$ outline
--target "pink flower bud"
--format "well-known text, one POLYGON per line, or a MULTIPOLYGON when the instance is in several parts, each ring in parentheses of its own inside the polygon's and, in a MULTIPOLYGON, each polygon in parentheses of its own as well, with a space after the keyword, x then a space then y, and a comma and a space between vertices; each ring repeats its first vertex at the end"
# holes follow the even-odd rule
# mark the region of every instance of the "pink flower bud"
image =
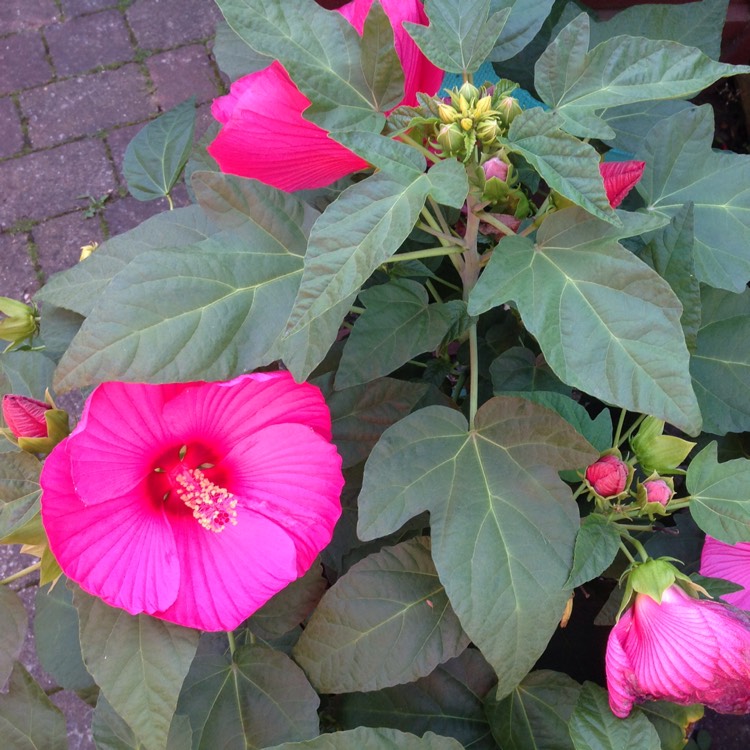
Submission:
POLYGON ((45 418, 45 412, 52 408, 49 404, 28 397, 11 394, 3 395, 2 406, 3 416, 10 430, 16 438, 43 438, 48 436, 48 430, 45 418))
POLYGON ((634 703, 653 700, 665 700, 684 705, 702 703, 720 713, 742 714, 750 711, 750 614, 721 603, 694 598, 677 585, 671 585, 661 594, 661 604, 647 594, 639 593, 610 633, 606 655, 606 672, 610 706, 614 714, 622 719, 628 716, 634 703))
POLYGON ((585 474, 586 481, 596 493, 602 497, 613 497, 623 492, 626 488, 630 471, 628 466, 615 455, 605 455, 587 468, 585 474))
POLYGON ((494 178, 504 181, 507 179, 508 165, 503 161, 497 157, 493 157, 487 161, 482 165, 483 170, 487 179, 494 178))
POLYGON ((655 502, 665 506, 669 503, 674 493, 672 489, 665 480, 661 479, 644 481, 643 486, 646 491, 647 502, 655 502))

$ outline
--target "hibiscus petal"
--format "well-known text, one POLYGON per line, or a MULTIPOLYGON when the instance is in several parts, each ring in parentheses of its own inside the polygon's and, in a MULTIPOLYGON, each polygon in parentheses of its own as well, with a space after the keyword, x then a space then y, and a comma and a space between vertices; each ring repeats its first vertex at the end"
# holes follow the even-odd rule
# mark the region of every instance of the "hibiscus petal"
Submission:
POLYGON ((317 555, 330 542, 334 527, 341 513, 340 496, 344 481, 340 470, 341 462, 335 447, 305 426, 286 424, 269 426, 238 443, 217 468, 230 477, 232 484, 227 488, 240 498, 243 506, 266 518, 283 529, 293 540, 297 550, 297 569, 300 576, 308 569, 317 555))
POLYGON ((632 610, 626 610, 611 632, 608 641, 605 663, 606 667, 607 686, 609 695, 609 704, 613 713, 620 718, 628 717, 634 703, 632 688, 634 677, 632 667, 623 647, 623 641, 632 626, 632 610))
MULTIPOLYGON (((380 0, 394 30, 394 45, 404 71, 405 89, 402 105, 414 106, 418 104, 416 93, 422 92, 432 96, 437 93, 445 75, 444 71, 432 64, 419 48, 403 26, 404 21, 427 25, 428 21, 421 2, 417 0, 380 0)), ((353 0, 338 10, 362 35, 365 21, 374 0, 353 0)))
POLYGON ((68 439, 59 444, 46 459, 40 478, 42 489, 41 514, 52 552, 64 571, 86 591, 112 605, 134 614, 142 612, 152 613, 166 608, 175 600, 180 582, 180 572, 171 528, 162 511, 141 494, 135 493, 90 506, 84 505, 77 496, 71 473, 71 463, 68 451, 68 439))
POLYGON ((611 207, 616 208, 641 178, 646 162, 636 161, 623 161, 621 162, 604 162, 599 165, 600 172, 603 178, 605 190, 611 207))
POLYGON ((174 517, 172 523, 180 567, 183 572, 180 588, 173 604, 162 611, 152 613, 157 617, 186 626, 210 631, 233 630, 274 595, 298 577, 294 544, 288 535, 277 525, 265 518, 244 509, 238 509, 237 526, 227 525, 219 534, 205 530, 189 515, 174 517))
POLYGON ((728 580, 744 587, 742 590, 721 596, 724 600, 744 610, 750 610, 750 542, 742 542, 732 545, 728 544, 707 536, 705 540, 701 558, 700 571, 702 575, 728 580))
POLYGON ((276 61, 268 67, 235 81, 228 96, 217 99, 212 106, 212 115, 224 125, 216 138, 208 147, 208 151, 218 163, 223 172, 256 179, 282 190, 289 191, 322 187, 344 176, 367 167, 368 163, 330 138, 325 130, 303 118, 302 113, 310 106, 310 100, 300 92, 280 63, 276 61))

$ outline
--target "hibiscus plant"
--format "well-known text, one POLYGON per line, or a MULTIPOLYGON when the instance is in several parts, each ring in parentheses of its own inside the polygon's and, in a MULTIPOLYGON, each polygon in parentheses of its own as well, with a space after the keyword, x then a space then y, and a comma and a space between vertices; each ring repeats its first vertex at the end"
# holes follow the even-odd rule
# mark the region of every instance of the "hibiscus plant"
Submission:
POLYGON ((571 0, 353 0, 334 11, 307 0, 216 0, 223 14, 214 52, 232 85, 212 106, 215 126, 194 146, 195 103, 187 102, 147 125, 129 146, 123 166, 132 195, 143 200, 167 197, 170 209, 88 251, 80 264, 52 277, 30 305, 2 298, 0 374, 6 437, 0 457, 0 539, 39 559, 0 585, 0 711, 4 736, 18 737, 13 747, 66 748, 64 719, 18 660, 28 622, 16 587, 38 569, 34 632, 39 660, 56 682, 94 704, 93 739, 99 748, 474 748, 583 750, 683 748, 705 705, 723 713, 750 713, 750 462, 743 433, 750 431, 750 156, 712 149, 713 109, 690 101, 708 85, 750 69, 717 62, 727 0, 636 6, 602 22, 571 0), (183 172, 192 204, 174 209, 171 192, 183 172))

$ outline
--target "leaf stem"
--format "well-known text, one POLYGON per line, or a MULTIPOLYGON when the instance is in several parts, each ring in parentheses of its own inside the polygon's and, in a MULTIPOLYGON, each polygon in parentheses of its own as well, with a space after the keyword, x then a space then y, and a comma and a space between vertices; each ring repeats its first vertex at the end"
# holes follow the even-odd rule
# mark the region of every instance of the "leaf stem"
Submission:
POLYGON ((618 445, 623 443, 629 439, 632 434, 640 425, 646 417, 646 415, 640 415, 631 426, 625 433, 621 438, 618 445))
POLYGON ((621 550, 631 563, 636 563, 635 559, 631 553, 625 545, 622 540, 618 542, 621 550))
POLYGON ((425 286, 432 295, 437 303, 442 303, 443 301, 440 295, 435 288, 431 281, 428 278, 425 282, 425 286))
POLYGON ((234 655, 236 648, 236 643, 234 633, 231 631, 227 631, 227 635, 229 644, 230 654, 234 655))
POLYGON ((170 194, 166 192, 165 196, 168 202, 170 211, 174 210, 174 204, 170 194))
POLYGON ((436 164, 442 160, 435 154, 434 154, 421 144, 410 137, 406 132, 403 132, 398 134, 397 138, 406 144, 410 145, 424 155, 429 160, 436 164))
POLYGON ((474 427, 475 418, 478 407, 478 352, 477 329, 476 323, 473 323, 469 329, 470 368, 469 403, 469 429, 473 431, 474 427))
POLYGON ((613 446, 618 447, 621 441, 620 438, 624 425, 624 421, 627 413, 625 409, 621 409, 617 425, 613 442, 613 446))
POLYGON ((507 236, 515 236, 516 232, 499 220, 490 214, 485 212, 483 212, 478 215, 482 222, 489 224, 500 231, 507 236))
POLYGON ((41 567, 41 560, 9 576, 4 579, 0 580, 0 585, 5 585, 10 583, 23 577, 40 569, 41 567))
POLYGON ((464 247, 455 246, 451 247, 443 245, 444 246, 397 254, 388 259, 388 262, 403 262, 425 258, 436 257, 459 253, 464 251, 464 247))

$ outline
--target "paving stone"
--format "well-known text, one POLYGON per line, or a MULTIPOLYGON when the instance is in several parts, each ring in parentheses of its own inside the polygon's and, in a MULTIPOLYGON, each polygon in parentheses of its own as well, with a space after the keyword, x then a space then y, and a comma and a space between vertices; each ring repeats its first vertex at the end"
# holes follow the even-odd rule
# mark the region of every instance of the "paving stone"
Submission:
POLYGON ((40 32, 34 31, 28 31, 15 34, 0 39, 0 94, 5 94, 46 83, 53 78, 53 71, 45 56, 44 43, 40 32))
POLYGON ((194 95, 198 104, 210 101, 223 92, 206 49, 203 45, 191 45, 152 56, 146 60, 151 78, 155 85, 154 97, 161 109, 168 110, 194 95))
POLYGON ((37 262, 46 280, 54 273, 71 267, 79 261, 82 246, 94 242, 100 243, 105 239, 98 217, 86 218, 83 210, 50 219, 32 228, 32 235, 36 248, 37 262))
MULTIPOLYGON (((26 234, 14 234, 0 233, 0 295, 28 302, 40 286, 28 250, 28 239, 26 234)), ((0 550, 6 549, 0 545, 0 550)), ((6 577, 0 573, 0 578, 6 577)))
POLYGON ((160 199, 152 201, 140 201, 129 195, 113 201, 105 207, 104 214, 109 230, 110 236, 120 234, 138 225, 149 218, 168 209, 167 199, 160 199))
POLYGON ((78 196, 91 195, 97 197, 116 189, 116 180, 103 143, 98 138, 64 145, 60 147, 15 158, 0 163, 0 231, 23 219, 41 220, 81 208, 86 203, 78 196))
POLYGON ((64 76, 82 73, 96 67, 134 60, 134 51, 123 15, 115 10, 111 10, 79 17, 68 21, 50 26, 44 31, 51 57, 58 75, 64 76))
POLYGON ((147 84, 137 65, 129 64, 117 69, 73 78, 29 91, 20 96, 21 107, 28 120, 29 134, 32 146, 36 148, 53 145, 74 137, 91 134, 110 127, 147 118, 153 110, 154 106, 148 93, 147 84))
POLYGON ((222 18, 217 6, 204 0, 180 0, 178 11, 174 0, 136 0, 127 11, 127 18, 140 46, 146 49, 165 49, 212 37, 215 31, 216 22, 222 18))
POLYGON ((100 10, 118 6, 118 0, 61 0, 61 4, 66 18, 69 18, 100 10))
POLYGON ((54 0, 0 0, 0 29, 4 33, 8 33, 31 29, 37 29, 47 24, 55 22, 59 16, 54 0))
POLYGON ((69 750, 95 750, 95 745, 91 733, 91 724, 94 709, 78 697, 77 693, 67 690, 53 694, 51 699, 64 713, 67 723, 68 746, 69 750))
POLYGON ((0 158, 12 156, 23 148, 24 143, 23 138, 23 134, 19 117, 15 104, 9 97, 0 99, 0 132, 2 132, 2 137, 0 137, 0 158))
POLYGON ((124 187, 125 181, 122 175, 122 164, 125 152, 127 147, 130 142, 147 123, 147 121, 133 125, 125 126, 111 131, 107 134, 106 138, 112 155, 112 159, 116 168, 118 177, 124 187))

